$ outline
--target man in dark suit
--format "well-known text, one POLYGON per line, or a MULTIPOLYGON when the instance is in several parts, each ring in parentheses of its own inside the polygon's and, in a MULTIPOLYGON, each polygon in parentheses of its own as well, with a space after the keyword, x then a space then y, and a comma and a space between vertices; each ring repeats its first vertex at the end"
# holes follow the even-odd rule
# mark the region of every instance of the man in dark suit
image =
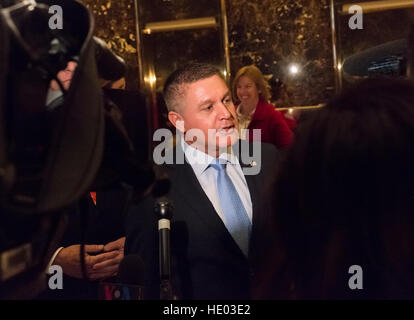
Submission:
MULTIPOLYGON (((132 193, 132 189, 121 183, 122 179, 118 176, 116 167, 124 164, 121 160, 133 155, 133 147, 122 121, 121 110, 110 100, 104 95, 106 123, 104 154, 100 169, 94 183, 91 187, 95 192, 89 192, 69 208, 65 210, 67 217, 67 225, 58 249, 54 253, 50 260, 49 265, 57 265, 61 267, 64 275, 62 290, 47 290, 37 298, 41 299, 100 299, 99 281, 106 280, 117 275, 120 262, 124 256, 125 228, 124 229, 125 215, 132 193), (85 269, 88 279, 84 279, 80 252, 81 248, 80 242, 85 243, 85 269)), ((65 103, 65 98, 57 81, 51 80, 46 103, 47 109, 53 112, 65 103)), ((73 76, 78 64, 74 61, 69 61, 65 69, 60 71, 57 76, 64 90, 68 91, 71 85, 73 76)), ((102 44, 101 52, 105 49, 102 44)))
MULTIPOLYGON (((214 66, 192 63, 177 70, 165 81, 164 96, 169 111, 168 118, 182 135, 171 152, 173 161, 161 166, 162 171, 167 172, 172 184, 167 198, 174 204, 174 210, 171 225, 172 281, 174 292, 180 299, 249 299, 251 283, 256 264, 260 262, 271 234, 267 214, 271 212, 268 191, 272 185, 277 158, 274 146, 258 143, 254 145, 238 140, 237 119, 229 90, 219 71, 214 66)), ((126 254, 138 254, 145 261, 149 288, 146 298, 159 299, 159 274, 157 217, 154 213, 155 198, 148 197, 130 211, 127 223, 126 254)))

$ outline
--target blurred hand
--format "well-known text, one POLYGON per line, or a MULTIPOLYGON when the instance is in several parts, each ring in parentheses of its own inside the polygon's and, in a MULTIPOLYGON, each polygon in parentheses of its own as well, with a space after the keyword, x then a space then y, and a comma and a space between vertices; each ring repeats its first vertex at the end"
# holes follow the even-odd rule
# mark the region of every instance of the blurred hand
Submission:
POLYGON ((91 278, 94 279, 103 279, 114 276, 116 275, 118 271, 119 265, 124 256, 124 251, 125 237, 116 240, 105 245, 103 251, 102 255, 108 255, 106 259, 98 261, 93 265, 92 269, 91 278))
MULTIPOLYGON (((83 278, 83 274, 81 265, 80 252, 80 244, 77 244, 64 248, 59 252, 54 261, 53 264, 61 266, 64 273, 69 276, 80 279, 83 278)), ((85 261, 86 271, 87 277, 91 280, 96 280, 100 279, 101 274, 96 272, 93 268, 94 265, 107 261, 111 261, 119 255, 117 251, 103 252, 105 245, 85 245, 85 261), (91 255, 91 254, 101 253, 96 255, 91 255)))
POLYGON ((125 240, 127 238, 123 237, 111 242, 107 243, 104 247, 103 251, 106 252, 112 251, 115 250, 124 250, 125 240))

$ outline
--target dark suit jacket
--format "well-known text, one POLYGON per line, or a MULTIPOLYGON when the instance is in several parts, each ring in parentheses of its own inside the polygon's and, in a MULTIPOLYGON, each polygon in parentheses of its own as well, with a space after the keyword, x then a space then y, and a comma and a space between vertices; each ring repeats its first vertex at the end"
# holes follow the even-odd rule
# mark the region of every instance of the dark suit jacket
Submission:
MULTIPOLYGON (((81 243, 81 214, 86 219, 85 244, 105 244, 125 236, 125 213, 131 190, 120 186, 110 189, 97 192, 97 201, 96 206, 88 194, 71 208, 67 210, 68 218, 68 224, 62 239, 60 246, 66 247, 72 245, 81 243)), ((94 300, 99 299, 99 295, 98 290, 99 282, 73 278, 64 274, 63 285, 63 290, 53 290, 47 289, 38 299, 57 299, 94 300)))
MULTIPOLYGON (((253 225, 249 258, 245 257, 233 239, 200 185, 191 167, 187 162, 180 164, 164 165, 163 169, 168 172, 171 182, 171 186, 168 198, 174 204, 174 209, 171 227, 172 266, 173 288, 180 299, 250 299, 250 281, 254 275, 256 262, 261 261, 260 254, 265 251, 266 243, 270 243, 270 233, 267 215, 271 213, 268 190, 270 190, 273 182, 277 159, 276 149, 272 145, 266 144, 261 144, 261 154, 254 159, 257 165, 261 165, 261 172, 257 175, 245 175, 250 192, 253 206, 253 225)), ((157 217, 154 213, 154 198, 149 197, 137 206, 132 208, 127 219, 127 235, 125 249, 125 254, 139 254, 144 261, 147 269, 149 290, 147 295, 148 299, 159 299, 159 271, 157 217)), ((242 168, 250 166, 239 157, 242 168)), ((247 146, 246 141, 240 141, 241 145, 247 146)), ((177 148, 177 152, 182 152, 181 148, 177 148)))

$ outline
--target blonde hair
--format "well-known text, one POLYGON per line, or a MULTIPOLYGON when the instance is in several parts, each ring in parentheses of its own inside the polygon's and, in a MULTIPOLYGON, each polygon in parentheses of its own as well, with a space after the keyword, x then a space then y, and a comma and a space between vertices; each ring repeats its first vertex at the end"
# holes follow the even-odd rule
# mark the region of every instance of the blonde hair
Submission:
POLYGON ((270 96, 269 84, 267 82, 259 68, 254 65, 248 65, 250 66, 245 66, 240 69, 237 73, 233 81, 232 92, 233 96, 233 100, 234 100, 236 104, 240 102, 237 96, 237 87, 239 80, 242 76, 246 76, 252 80, 255 84, 259 93, 259 97, 266 102, 269 102, 270 96))

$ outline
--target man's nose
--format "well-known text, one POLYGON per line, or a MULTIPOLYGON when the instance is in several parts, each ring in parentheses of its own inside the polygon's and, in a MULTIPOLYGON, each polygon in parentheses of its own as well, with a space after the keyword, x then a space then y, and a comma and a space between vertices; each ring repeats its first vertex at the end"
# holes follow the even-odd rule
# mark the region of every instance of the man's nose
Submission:
POLYGON ((218 112, 220 119, 229 119, 232 115, 229 108, 231 107, 231 103, 228 105, 224 104, 226 103, 221 102, 219 105, 219 112, 218 112))

